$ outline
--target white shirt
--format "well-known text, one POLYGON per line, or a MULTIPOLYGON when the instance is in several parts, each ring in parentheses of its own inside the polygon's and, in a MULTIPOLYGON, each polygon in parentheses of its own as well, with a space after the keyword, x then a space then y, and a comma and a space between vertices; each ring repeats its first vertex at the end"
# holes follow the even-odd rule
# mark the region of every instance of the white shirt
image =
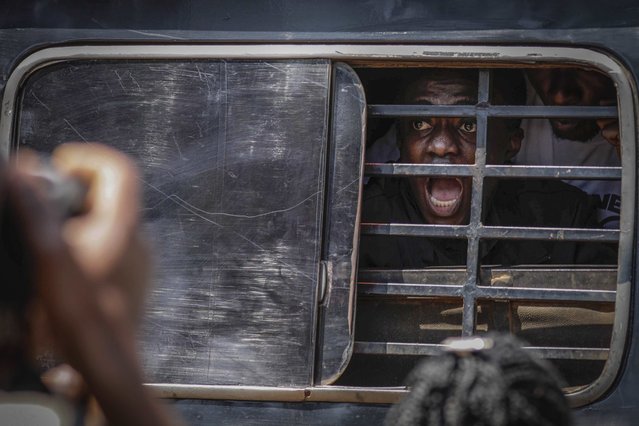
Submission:
MULTIPOLYGON (((599 133, 589 141, 581 142, 561 138, 555 135, 548 119, 524 119, 521 126, 524 132, 524 137, 520 151, 512 161, 516 164, 530 165, 587 166, 621 166, 615 147, 604 139, 599 133)), ((589 180, 565 180, 566 183, 576 186, 597 199, 597 213, 600 226, 607 228, 619 228, 619 223, 621 186, 619 181, 589 180)), ((528 105, 544 105, 532 87, 528 84, 528 105)))

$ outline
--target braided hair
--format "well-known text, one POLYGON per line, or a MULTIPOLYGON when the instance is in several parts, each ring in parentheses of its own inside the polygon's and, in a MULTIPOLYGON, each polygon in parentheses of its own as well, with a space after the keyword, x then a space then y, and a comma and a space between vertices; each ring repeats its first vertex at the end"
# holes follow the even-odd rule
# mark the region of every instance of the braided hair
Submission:
POLYGON ((407 383, 412 391, 399 403, 390 409, 385 422, 386 426, 410 425, 453 426, 527 426, 556 425, 567 426, 572 424, 571 413, 560 387, 560 380, 552 365, 521 348, 521 343, 511 335, 490 334, 486 336, 493 345, 489 348, 472 352, 447 352, 442 355, 424 360, 408 375, 407 383))

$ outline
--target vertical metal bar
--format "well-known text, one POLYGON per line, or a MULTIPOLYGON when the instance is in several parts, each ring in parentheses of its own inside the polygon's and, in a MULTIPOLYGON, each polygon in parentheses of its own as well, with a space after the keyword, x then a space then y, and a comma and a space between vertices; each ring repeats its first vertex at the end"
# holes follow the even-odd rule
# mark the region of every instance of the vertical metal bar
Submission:
POLYGON ((486 69, 479 70, 478 95, 478 104, 488 106, 490 89, 490 70, 486 69))
POLYGON ((469 234, 467 252, 467 274, 464 289, 464 300, 462 326, 462 336, 469 336, 474 334, 476 323, 476 293, 479 265, 479 241, 478 230, 481 226, 481 213, 483 193, 483 183, 485 171, 486 159, 487 111, 483 107, 488 106, 490 86, 490 70, 479 70, 478 97, 476 140, 475 165, 472 180, 471 212, 469 225, 471 230, 469 234))

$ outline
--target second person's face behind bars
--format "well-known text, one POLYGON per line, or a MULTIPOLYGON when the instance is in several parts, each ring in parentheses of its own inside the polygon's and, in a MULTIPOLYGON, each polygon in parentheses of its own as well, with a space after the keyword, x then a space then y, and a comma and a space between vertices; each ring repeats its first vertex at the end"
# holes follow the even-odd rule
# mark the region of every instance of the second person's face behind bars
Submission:
MULTIPOLYGON (((529 79, 545 105, 560 106, 585 106, 616 105, 616 90, 612 81, 605 75, 596 71, 574 68, 555 68, 549 69, 541 68, 528 70, 527 74, 529 79)), ((554 118, 549 120, 554 132, 558 137, 576 141, 586 142, 598 134, 600 130, 595 119, 568 118, 554 118)))
MULTIPOLYGON (((404 163, 431 164, 475 164, 477 127, 475 118, 435 117, 422 118, 404 118, 399 121, 400 161, 404 163)), ((411 191, 417 205, 426 223, 455 225, 468 223, 470 214, 472 177, 432 176, 415 176, 409 178, 411 191)), ((408 86, 403 95, 403 102, 414 104, 447 105, 474 105, 477 100, 477 79, 469 78, 467 73, 457 75, 456 70, 449 70, 445 73, 441 71, 426 74, 408 86)), ((503 164, 518 151, 522 137, 521 131, 509 131, 504 120, 490 121, 488 132, 489 138, 487 142, 487 164, 503 164)))

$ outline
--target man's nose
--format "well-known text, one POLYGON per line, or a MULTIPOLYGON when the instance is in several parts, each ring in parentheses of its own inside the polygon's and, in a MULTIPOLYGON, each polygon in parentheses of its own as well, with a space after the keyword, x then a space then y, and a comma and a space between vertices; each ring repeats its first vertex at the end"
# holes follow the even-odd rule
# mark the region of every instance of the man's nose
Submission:
POLYGON ((566 70, 559 70, 552 76, 551 83, 549 90, 550 100, 553 105, 579 105, 582 95, 582 90, 576 82, 576 76, 572 73, 566 70))
POLYGON ((458 145, 450 131, 446 129, 442 129, 434 134, 428 145, 428 151, 431 156, 444 158, 448 158, 459 154, 459 149, 458 145))

